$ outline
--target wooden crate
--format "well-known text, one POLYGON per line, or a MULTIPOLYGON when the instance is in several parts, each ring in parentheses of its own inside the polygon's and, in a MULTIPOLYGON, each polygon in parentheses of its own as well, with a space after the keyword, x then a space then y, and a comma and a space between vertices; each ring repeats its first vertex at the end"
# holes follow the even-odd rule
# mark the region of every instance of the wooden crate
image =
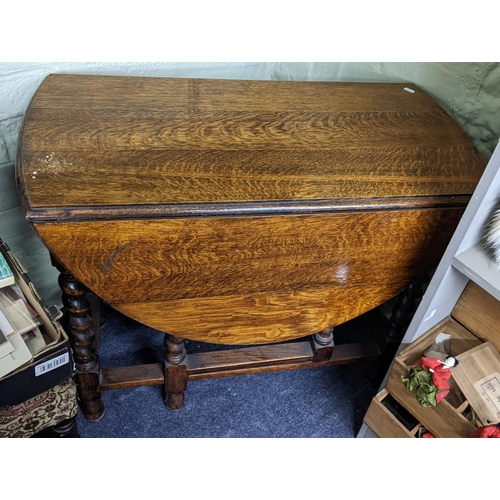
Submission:
POLYGON ((448 438, 466 438, 471 436, 477 427, 471 414, 469 402, 465 398, 457 403, 452 404, 445 398, 435 407, 422 407, 417 401, 413 392, 408 391, 401 381, 401 377, 407 375, 407 367, 420 363, 420 358, 434 342, 438 334, 442 332, 451 335, 450 346, 450 354, 456 356, 481 344, 482 341, 452 318, 448 317, 410 345, 396 357, 387 382, 386 391, 407 410, 428 430, 437 437, 448 438))
POLYGON ((498 352, 500 349, 500 302, 474 282, 470 281, 457 302, 452 312, 452 316, 483 342, 491 342, 498 352))
MULTIPOLYGON (((408 391, 401 381, 401 377, 408 375, 407 367, 419 364, 421 357, 431 346, 440 332, 451 335, 450 346, 450 354, 457 357, 476 348, 490 342, 496 350, 500 352, 500 302, 475 283, 470 281, 455 306, 450 316, 446 318, 407 347, 396 357, 388 378, 386 388, 373 399, 365 418, 365 423, 380 437, 415 437, 420 425, 424 427, 438 437, 470 437, 480 423, 479 416, 472 411, 471 403, 464 395, 462 400, 454 401, 447 397, 435 407, 424 408, 416 401, 414 393, 408 391), (384 403, 389 395, 411 414, 418 423, 415 428, 409 429, 401 421, 398 415, 391 411, 384 403)), ((475 403, 476 411, 479 406, 475 403)))
POLYGON ((450 355, 456 356, 473 348, 483 343, 479 338, 468 329, 463 326, 452 317, 447 317, 409 345, 396 356, 395 360, 404 366, 408 366, 419 363, 421 357, 424 353, 433 343, 440 332, 445 333, 451 336, 450 345, 450 355))
POLYGON ((417 420, 413 425, 405 414, 407 410, 402 411, 397 406, 393 404, 394 400, 385 389, 383 390, 373 398, 371 403, 365 416, 364 421, 379 438, 414 438, 421 425, 417 420))

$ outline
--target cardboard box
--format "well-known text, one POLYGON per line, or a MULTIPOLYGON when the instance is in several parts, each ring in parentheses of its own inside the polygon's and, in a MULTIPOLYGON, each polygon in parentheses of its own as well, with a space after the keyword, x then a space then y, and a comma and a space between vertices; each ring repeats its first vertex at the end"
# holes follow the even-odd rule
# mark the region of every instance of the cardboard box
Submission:
POLYGON ((53 306, 49 308, 39 296, 25 269, 13 254, 7 244, 0 239, 0 250, 14 274, 17 283, 29 304, 38 314, 42 324, 40 328, 46 345, 26 363, 0 379, 0 406, 9 405, 17 405, 48 390, 73 376, 75 369, 69 339, 59 322, 62 313, 58 308, 53 306))

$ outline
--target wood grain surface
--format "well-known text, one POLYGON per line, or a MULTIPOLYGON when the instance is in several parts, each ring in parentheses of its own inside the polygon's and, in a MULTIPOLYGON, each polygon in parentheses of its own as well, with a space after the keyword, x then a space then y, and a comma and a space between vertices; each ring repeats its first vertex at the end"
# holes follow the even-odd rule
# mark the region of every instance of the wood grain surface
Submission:
POLYGON ((108 303, 138 320, 160 330, 198 340, 216 340, 221 343, 248 343, 250 337, 264 343, 298 337, 342 323, 369 310, 390 298, 409 285, 416 275, 427 272, 436 265, 462 213, 462 209, 422 210, 265 217, 213 218, 81 222, 37 225, 37 229, 42 239, 58 260, 66 265, 72 274, 108 303))
POLYGON ((17 177, 22 203, 29 221, 58 261, 88 288, 116 308, 143 323, 177 336, 203 341, 236 344, 267 343, 301 337, 344 322, 383 303, 437 264, 486 165, 468 136, 434 100, 414 85, 414 94, 403 90, 408 84, 248 81, 70 75, 49 75, 42 84, 27 110, 18 147, 17 177))
POLYGON ((444 333, 450 336, 449 348, 450 350, 449 354, 455 356, 474 348, 481 344, 481 340, 474 334, 453 318, 449 316, 442 320, 424 334, 402 350, 397 356, 397 360, 401 366, 412 366, 419 363, 423 354, 430 348, 439 334, 444 333))
POLYGON ((496 349, 500 351, 500 302, 485 290, 470 280, 453 309, 452 316, 458 321, 484 342, 491 342, 496 349))
POLYGON ((460 413, 450 404, 444 398, 436 407, 424 408, 417 400, 414 393, 408 390, 401 381, 401 377, 408 374, 406 367, 402 366, 398 363, 395 363, 390 371, 386 387, 387 391, 404 407, 428 430, 438 438, 470 438, 477 427, 460 413))
POLYGON ((266 110, 279 111, 311 109, 318 111, 390 111, 416 112, 424 106, 432 106, 434 110, 439 110, 438 105, 422 91, 411 94, 404 92, 382 92, 374 97, 374 86, 402 90, 407 84, 376 84, 370 83, 275 81, 167 78, 52 74, 48 76, 33 102, 33 106, 38 108, 81 109, 155 109, 163 111, 245 111, 266 110))
POLYGON ((283 200, 351 199, 402 196, 471 195, 486 164, 465 133, 432 99, 419 89, 413 94, 406 92, 403 84, 249 81, 59 75, 51 75, 42 83, 27 112, 19 145, 18 178, 26 209, 43 211, 55 207, 78 207, 240 202, 283 200))
POLYGON ((392 413, 383 403, 383 401, 388 395, 387 390, 383 389, 375 398, 373 398, 363 420, 379 438, 415 438, 414 434, 404 426, 397 414, 392 413))

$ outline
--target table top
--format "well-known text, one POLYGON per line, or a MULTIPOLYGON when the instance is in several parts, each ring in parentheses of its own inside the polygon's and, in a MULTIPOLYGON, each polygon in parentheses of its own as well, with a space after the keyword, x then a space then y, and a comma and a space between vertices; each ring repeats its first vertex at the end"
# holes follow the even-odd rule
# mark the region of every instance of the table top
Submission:
POLYGON ((50 220, 89 218, 120 218, 145 209, 150 217, 157 213, 176 213, 194 205, 205 214, 226 205, 231 210, 255 209, 259 205, 283 211, 297 202, 311 204, 326 201, 471 195, 486 164, 462 128, 425 92, 411 84, 262 81, 74 75, 49 75, 37 91, 27 111, 20 140, 17 168, 19 185, 28 218, 50 220))
POLYGON ((55 259, 86 287, 122 313, 156 329, 198 341, 232 344, 268 343, 298 338, 342 323, 385 302, 437 265, 486 164, 466 134, 436 102, 419 88, 403 84, 211 80, 67 75, 51 75, 42 83, 27 111, 20 140, 17 167, 18 182, 25 214, 55 259))

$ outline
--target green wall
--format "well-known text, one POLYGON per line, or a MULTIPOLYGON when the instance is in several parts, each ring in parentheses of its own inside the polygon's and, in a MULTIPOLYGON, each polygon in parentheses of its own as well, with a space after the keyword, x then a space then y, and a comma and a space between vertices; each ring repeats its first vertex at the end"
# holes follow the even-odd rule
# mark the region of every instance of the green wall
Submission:
POLYGON ((380 63, 345 62, 341 63, 280 63, 274 68, 273 78, 280 79, 383 82, 406 82, 415 84, 432 96, 463 128, 470 136, 484 156, 489 159, 500 137, 500 63, 474 62, 453 63, 423 62, 402 62, 380 63))

